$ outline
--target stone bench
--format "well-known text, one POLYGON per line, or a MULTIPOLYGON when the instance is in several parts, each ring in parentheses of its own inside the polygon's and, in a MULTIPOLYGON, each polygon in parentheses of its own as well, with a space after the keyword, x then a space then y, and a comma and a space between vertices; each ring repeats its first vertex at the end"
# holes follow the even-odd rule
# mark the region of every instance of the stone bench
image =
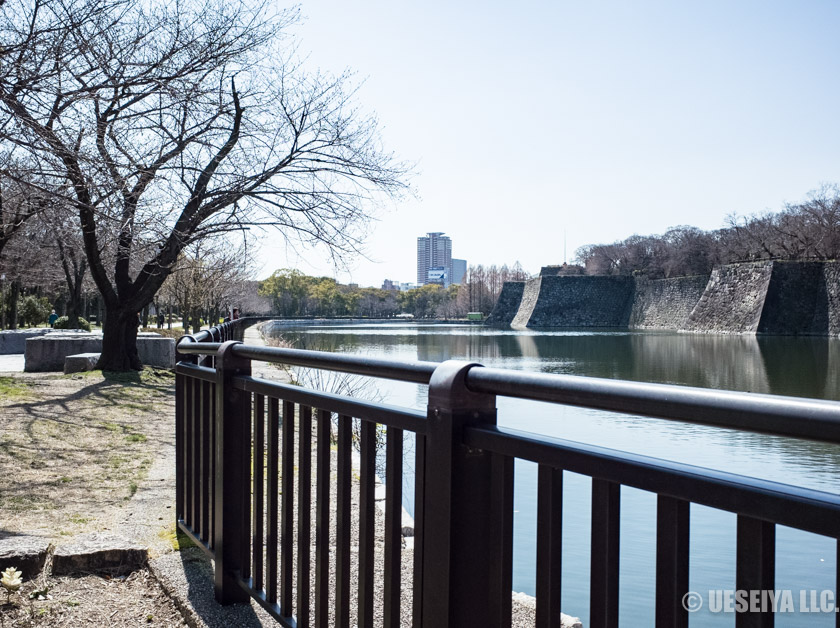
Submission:
POLYGON ((25 341, 30 338, 41 337, 53 331, 51 328, 31 328, 25 329, 0 331, 0 355, 23 354, 25 351, 25 341))
MULTIPOLYGON (((94 333, 77 333, 65 334, 56 332, 39 338, 31 338, 26 341, 24 371, 29 372, 62 371, 64 367, 66 356, 102 352, 102 335, 94 333)), ((159 368, 175 368, 175 340, 150 333, 140 333, 137 338, 138 353, 142 364, 159 368)))
POLYGON ((101 354, 99 353, 82 353, 80 354, 65 356, 63 373, 67 374, 93 370, 97 363, 101 354))

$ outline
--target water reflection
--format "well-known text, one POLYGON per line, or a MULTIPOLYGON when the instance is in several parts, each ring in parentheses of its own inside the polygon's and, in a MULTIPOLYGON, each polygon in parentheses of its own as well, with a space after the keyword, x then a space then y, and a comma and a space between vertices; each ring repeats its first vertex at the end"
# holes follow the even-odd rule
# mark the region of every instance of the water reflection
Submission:
POLYGON ((557 330, 541 332, 492 330, 474 326, 420 325, 291 328, 282 335, 296 347, 440 362, 451 358, 478 361, 489 365, 531 369, 548 372, 677 384, 703 387, 840 400, 840 340, 831 338, 687 334, 650 332, 557 330))
MULTIPOLYGON (((398 324, 373 326, 298 328, 282 333, 294 346, 408 360, 470 360, 497 367, 840 400, 840 340, 827 338, 728 336, 606 330, 501 331, 468 326, 398 324)), ((834 492, 840 470, 840 448, 825 444, 536 402, 498 398, 500 424, 572 440, 834 492)), ((621 574, 621 625, 653 625, 655 558, 654 526, 655 495, 626 488, 622 489, 621 574)), ((589 479, 566 472, 564 484, 563 610, 581 617, 588 624, 589 479)), ((697 590, 734 588, 734 515, 693 505, 691 519, 691 588, 697 590)), ((777 539, 777 588, 828 590, 834 586, 835 541, 779 527, 777 539)), ((518 460, 515 467, 514 522, 514 589, 534 593, 536 517, 536 466, 518 460)), ((426 386, 377 380, 374 388, 365 388, 364 395, 374 395, 396 405, 426 408, 426 386)), ((778 626, 833 626, 832 617, 787 615, 777 619, 778 626)), ((693 628, 734 623, 734 617, 699 613, 692 617, 693 628)), ((405 496, 413 495, 412 454, 406 453, 405 496)))

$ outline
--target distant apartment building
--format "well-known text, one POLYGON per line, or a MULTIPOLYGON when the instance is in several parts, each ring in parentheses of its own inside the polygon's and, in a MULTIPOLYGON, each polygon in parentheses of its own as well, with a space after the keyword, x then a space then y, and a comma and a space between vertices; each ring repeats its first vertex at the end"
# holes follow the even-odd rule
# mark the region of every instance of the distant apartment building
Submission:
POLYGON ((384 279, 381 290, 394 291, 399 290, 399 283, 393 281, 389 279, 384 279))
POLYGON ((451 239, 442 232, 430 232, 424 237, 417 237, 417 285, 420 286, 429 283, 439 283, 445 287, 449 285, 452 274, 452 246, 451 239))

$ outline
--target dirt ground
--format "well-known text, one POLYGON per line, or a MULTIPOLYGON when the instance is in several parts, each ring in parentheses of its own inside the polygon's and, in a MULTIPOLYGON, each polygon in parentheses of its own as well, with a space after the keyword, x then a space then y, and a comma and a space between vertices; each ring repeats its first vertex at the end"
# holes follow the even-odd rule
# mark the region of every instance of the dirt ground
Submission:
POLYGON ((163 445, 174 440, 174 375, 166 371, 149 369, 140 373, 103 375, 100 371, 69 375, 28 373, 0 376, 0 537, 23 533, 57 540, 86 531, 101 530, 114 511, 130 500, 163 445))
POLYGON ((48 627, 154 626, 159 627, 186 626, 182 616, 154 578, 146 569, 140 569, 126 576, 110 577, 103 575, 92 575, 66 576, 58 578, 42 578, 24 584, 20 591, 9 595, 4 591, 0 591, 0 627, 48 627))
MULTIPOLYGON (((174 375, 167 371, 149 369, 139 373, 122 374, 94 371, 82 374, 34 373, 0 374, 0 538, 20 534, 37 535, 59 545, 79 533, 108 530, 123 514, 155 459, 174 441, 174 375)), ((20 592, 9 594, 0 588, 0 626, 184 626, 181 615, 148 570, 140 569, 126 576, 110 577, 105 574, 81 574, 56 578, 43 576, 25 583, 20 592)))

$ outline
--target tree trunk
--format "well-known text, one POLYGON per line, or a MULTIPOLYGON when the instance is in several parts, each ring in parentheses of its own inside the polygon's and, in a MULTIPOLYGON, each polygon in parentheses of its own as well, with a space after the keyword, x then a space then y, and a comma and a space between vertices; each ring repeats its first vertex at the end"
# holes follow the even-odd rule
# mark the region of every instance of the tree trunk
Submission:
POLYGON ((136 343, 138 328, 138 316, 137 311, 112 308, 107 306, 104 318, 102 352, 96 368, 106 371, 117 371, 142 370, 136 343))
POLYGON ((81 282, 80 282, 70 287, 69 296, 67 306, 68 325, 70 329, 80 329, 79 317, 81 316, 81 282))
POLYGON ((20 291, 20 283, 18 280, 14 280, 11 285, 11 288, 9 296, 9 329, 16 330, 18 322, 18 306, 20 291))

